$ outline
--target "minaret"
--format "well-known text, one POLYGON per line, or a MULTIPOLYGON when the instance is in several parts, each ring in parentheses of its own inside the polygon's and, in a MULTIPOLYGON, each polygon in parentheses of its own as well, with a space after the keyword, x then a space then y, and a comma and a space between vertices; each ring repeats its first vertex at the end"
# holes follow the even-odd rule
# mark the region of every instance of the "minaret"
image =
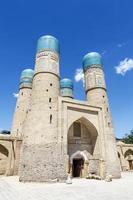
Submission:
POLYGON ((86 54, 83 59, 83 66, 85 81, 85 89, 88 102, 93 105, 99 106, 103 106, 106 118, 106 126, 112 127, 112 122, 111 115, 109 107, 108 99, 106 90, 106 86, 105 81, 103 68, 102 59, 101 55, 95 52, 91 52, 91 53, 86 54))
POLYGON ((64 157, 62 151, 61 137, 58 134, 58 98, 60 91, 60 86, 59 63, 59 55, 60 53, 58 40, 52 36, 42 36, 38 41, 36 57, 35 71, 33 79, 33 83, 31 99, 31 103, 30 112, 28 112, 27 119, 24 126, 24 140, 23 147, 22 160, 20 170, 20 181, 48 181, 58 180, 60 181, 66 178, 65 166, 64 157))
POLYGON ((73 98, 73 82, 69 79, 65 78, 61 80, 60 83, 60 94, 62 97, 73 98))
POLYGON ((19 137, 23 136, 23 132, 22 129, 23 125, 26 115, 27 112, 29 108, 31 95, 32 84, 33 74, 34 73, 32 69, 26 69, 22 71, 20 79, 19 93, 17 99, 16 108, 14 114, 12 126, 11 132, 12 136, 19 137))
POLYGON ((115 178, 119 178, 120 176, 120 171, 117 153, 116 146, 116 144, 114 132, 112 122, 111 112, 110 112, 108 99, 106 90, 106 86, 105 81, 103 68, 102 59, 101 55, 95 52, 91 52, 91 53, 86 54, 83 59, 83 66, 85 81, 85 92, 86 90, 87 101, 92 105, 101 107, 103 111, 104 128, 106 152, 106 174, 110 174, 115 178))

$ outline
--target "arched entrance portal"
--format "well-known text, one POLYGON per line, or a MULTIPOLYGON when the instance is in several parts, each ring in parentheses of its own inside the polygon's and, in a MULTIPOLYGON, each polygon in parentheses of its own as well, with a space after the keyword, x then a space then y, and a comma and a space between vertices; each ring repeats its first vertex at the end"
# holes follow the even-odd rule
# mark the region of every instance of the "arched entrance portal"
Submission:
POLYGON ((99 174, 97 173, 99 166, 98 166, 99 148, 97 140, 97 131, 95 127, 86 119, 84 118, 80 118, 80 119, 74 122, 73 123, 70 127, 68 131, 68 146, 69 166, 69 171, 73 177, 86 177, 91 169, 92 172, 93 170, 95 174, 99 174), (97 166, 97 167, 95 166, 96 164, 97 166), (89 164, 89 169, 88 167, 89 164))
POLYGON ((85 168, 87 171, 87 167, 86 169, 85 166, 88 162, 87 163, 88 159, 85 153, 85 152, 82 151, 79 151, 75 152, 75 153, 71 155, 70 159, 71 171, 72 169, 71 173, 73 177, 84 177, 84 174, 88 172, 86 171, 85 173, 85 168))

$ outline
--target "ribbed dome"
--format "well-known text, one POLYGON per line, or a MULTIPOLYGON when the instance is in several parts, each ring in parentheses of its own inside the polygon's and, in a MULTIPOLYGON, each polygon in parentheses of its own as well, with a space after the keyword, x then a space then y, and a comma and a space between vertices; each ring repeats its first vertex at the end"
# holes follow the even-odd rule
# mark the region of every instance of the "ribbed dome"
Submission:
POLYGON ((61 89, 64 88, 69 88, 73 89, 73 82, 69 79, 65 78, 60 81, 60 85, 61 89))
POLYGON ((32 83, 33 76, 34 72, 32 69, 26 69, 22 71, 20 79, 20 83, 32 83))
POLYGON ((102 66, 102 58, 100 54, 96 52, 93 52, 86 54, 83 59, 83 69, 85 70, 89 67, 93 65, 97 65, 102 66))
POLYGON ((45 49, 50 49, 56 51, 58 53, 60 53, 59 42, 56 38, 50 35, 47 35, 40 37, 38 41, 37 48, 37 52, 41 51, 45 49))

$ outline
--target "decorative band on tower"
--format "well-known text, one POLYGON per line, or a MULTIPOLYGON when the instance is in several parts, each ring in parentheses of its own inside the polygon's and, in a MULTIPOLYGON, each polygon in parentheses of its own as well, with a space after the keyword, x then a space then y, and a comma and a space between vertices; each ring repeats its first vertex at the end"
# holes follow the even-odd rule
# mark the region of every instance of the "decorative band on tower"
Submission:
POLYGON ((73 97, 73 83, 70 79, 64 78, 66 79, 62 79, 60 82, 60 90, 61 96, 66 97, 74 98, 73 97))
POLYGON ((26 69, 22 71, 20 78, 20 88, 19 86, 20 89, 24 87, 32 88, 30 87, 32 87, 32 83, 34 71, 31 69, 26 69))

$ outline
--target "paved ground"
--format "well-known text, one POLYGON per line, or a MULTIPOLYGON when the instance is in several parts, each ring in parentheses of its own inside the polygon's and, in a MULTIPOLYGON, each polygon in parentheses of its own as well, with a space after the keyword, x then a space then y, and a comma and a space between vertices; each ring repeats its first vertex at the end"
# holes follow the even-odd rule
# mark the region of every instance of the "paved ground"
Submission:
POLYGON ((79 179, 74 179, 72 185, 68 185, 64 183, 55 183, 51 184, 41 183, 22 183, 18 182, 18 177, 0 177, 0 200, 133 200, 133 172, 128 172, 130 173, 123 173, 122 175, 122 179, 116 180, 111 181, 113 182, 108 182, 95 180, 79 179))

